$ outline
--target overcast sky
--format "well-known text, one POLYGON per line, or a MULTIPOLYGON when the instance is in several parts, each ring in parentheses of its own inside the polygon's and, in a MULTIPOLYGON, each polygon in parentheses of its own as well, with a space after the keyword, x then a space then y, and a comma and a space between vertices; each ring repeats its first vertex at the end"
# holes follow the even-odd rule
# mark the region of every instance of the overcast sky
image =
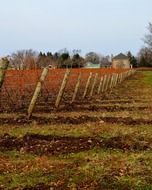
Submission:
POLYGON ((130 49, 135 55, 143 45, 142 38, 147 31, 148 22, 152 22, 152 0, 0 0, 0 57, 11 53, 17 50, 24 49, 31 49, 45 52, 50 51, 54 52, 64 48, 71 50, 74 49, 81 49, 83 54, 92 51, 98 52, 105 55, 108 54, 116 54, 121 52, 125 53, 130 49))

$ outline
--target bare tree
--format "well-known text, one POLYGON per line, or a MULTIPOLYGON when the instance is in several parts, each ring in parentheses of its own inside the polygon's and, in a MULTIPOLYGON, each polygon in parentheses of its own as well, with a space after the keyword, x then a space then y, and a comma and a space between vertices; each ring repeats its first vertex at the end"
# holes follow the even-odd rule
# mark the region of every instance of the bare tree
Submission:
POLYGON ((112 64, 110 60, 111 59, 110 56, 108 56, 100 55, 100 66, 103 67, 111 67, 111 63, 112 64))
POLYGON ((139 66, 148 66, 152 67, 152 48, 149 48, 145 47, 141 49, 138 54, 138 58, 139 66))
POLYGON ((36 68, 38 66, 36 65, 37 59, 37 53, 31 49, 27 50, 20 50, 15 53, 12 54, 10 61, 10 63, 13 68, 21 70, 26 69, 36 68))
POLYGON ((90 53, 87 53, 85 57, 86 61, 91 62, 95 64, 99 64, 100 62, 100 57, 97 53, 93 52, 88 52, 90 53))
POLYGON ((149 23, 148 27, 148 31, 149 33, 145 35, 144 39, 144 43, 148 45, 149 48, 152 48, 152 23, 149 23))
POLYGON ((100 64, 101 67, 110 67, 111 66, 110 57, 111 56, 105 56, 101 54, 93 52, 89 52, 91 53, 87 53, 85 58, 87 62, 88 61, 91 62, 95 64, 100 64))
POLYGON ((80 55, 81 54, 81 50, 79 49, 76 49, 72 50, 72 57, 76 55, 80 55))
POLYGON ((145 35, 143 40, 146 45, 145 47, 141 48, 138 54, 138 60, 139 66, 145 66, 152 67, 152 23, 149 23, 148 28, 148 33, 145 35))

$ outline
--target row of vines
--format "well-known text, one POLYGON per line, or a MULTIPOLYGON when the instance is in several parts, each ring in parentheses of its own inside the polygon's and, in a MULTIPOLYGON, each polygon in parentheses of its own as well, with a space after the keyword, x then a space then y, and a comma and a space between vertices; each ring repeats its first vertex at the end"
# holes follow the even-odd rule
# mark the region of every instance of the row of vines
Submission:
MULTIPOLYGON (((26 112, 30 103, 36 87, 41 75, 42 71, 41 69, 37 70, 6 70, 5 77, 0 92, 0 112, 13 112, 15 111, 26 112)), ((69 77, 68 77, 62 98, 61 104, 65 104, 70 102, 77 84, 78 78, 81 72, 81 80, 78 91, 76 95, 75 101, 77 101, 83 97, 84 93, 90 74, 92 74, 90 85, 87 90, 86 99, 89 95, 89 91, 91 90, 91 85, 93 85, 95 76, 96 76, 96 80, 93 93, 94 95, 97 94, 97 90, 100 82, 100 86, 105 80, 101 80, 105 76, 109 76, 109 85, 115 78, 115 84, 121 81, 124 72, 124 78, 127 77, 133 73, 133 70, 125 69, 71 69, 69 77)), ((55 102, 63 82, 64 77, 67 70, 65 69, 48 69, 47 75, 42 85, 42 87, 36 102, 36 105, 47 105, 51 108, 55 107, 55 102)), ((111 86, 112 87, 115 85, 111 86)))

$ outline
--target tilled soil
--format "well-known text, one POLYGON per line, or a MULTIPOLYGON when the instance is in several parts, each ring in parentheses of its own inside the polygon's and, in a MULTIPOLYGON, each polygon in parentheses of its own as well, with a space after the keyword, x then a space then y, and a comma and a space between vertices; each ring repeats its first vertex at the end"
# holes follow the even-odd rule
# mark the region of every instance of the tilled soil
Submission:
MULTIPOLYGON (((151 107, 147 105, 142 105, 144 106, 140 105, 135 106, 132 104, 131 106, 131 103, 126 103, 126 102, 124 103, 122 102, 118 104, 117 102, 112 102, 113 105, 112 106, 108 105, 111 103, 106 103, 106 105, 102 105, 102 101, 99 106, 99 104, 97 105, 83 105, 85 104, 79 105, 67 105, 64 107, 57 110, 62 111, 66 111, 66 112, 70 111, 68 112, 75 111, 103 111, 114 112, 127 110, 125 111, 132 111, 136 110, 139 111, 152 109, 152 107, 151 107)), ((48 113, 50 111, 51 111, 49 107, 43 107, 37 106, 36 111, 34 112, 39 113, 39 112, 48 113)))
POLYGON ((18 138, 12 137, 6 134, 6 135, 0 138, 0 151, 13 150, 15 149, 16 150, 23 152, 28 152, 39 155, 46 154, 56 155, 61 154, 74 153, 82 151, 89 150, 96 146, 98 146, 102 143, 100 141, 95 139, 89 138, 84 138, 64 137, 47 136, 39 135, 26 135, 22 138, 18 138))
POLYGON ((55 155, 62 154, 75 153, 92 149, 93 148, 104 148, 121 149, 125 151, 128 150, 144 150, 151 149, 152 147, 152 138, 146 139, 147 140, 140 138, 135 138, 128 135, 124 136, 119 136, 106 139, 107 138, 94 138, 84 137, 80 138, 70 137, 46 136, 34 134, 28 134, 21 138, 12 137, 7 134, 6 134, 0 138, 0 151, 4 151, 17 150, 21 152, 27 152, 32 153, 38 155, 49 155, 47 154, 55 155))
POLYGON ((152 119, 145 119, 139 118, 135 119, 131 117, 106 117, 94 116, 83 115, 79 116, 75 116, 71 117, 65 116, 57 116, 48 118, 44 117, 40 117, 33 116, 30 120, 25 117, 11 118, 7 119, 3 118, 0 118, 0 125, 16 125, 23 126, 23 127, 27 124, 32 124, 34 121, 37 125, 50 124, 76 124, 74 125, 84 124, 90 122, 98 122, 115 123, 129 125, 148 125, 152 124, 152 119))

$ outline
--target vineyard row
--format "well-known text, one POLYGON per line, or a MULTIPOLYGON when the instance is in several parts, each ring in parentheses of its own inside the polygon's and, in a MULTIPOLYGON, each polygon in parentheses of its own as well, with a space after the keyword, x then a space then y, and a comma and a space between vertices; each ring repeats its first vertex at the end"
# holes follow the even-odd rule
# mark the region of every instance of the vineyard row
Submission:
POLYGON ((4 65, 0 65, 0 112, 13 112, 15 111, 26 112, 29 119, 34 111, 38 105, 46 106, 52 108, 58 109, 61 104, 72 104, 80 100, 86 100, 89 96, 89 98, 93 98, 93 96, 100 96, 109 90, 112 90, 117 84, 122 83, 125 79, 134 74, 135 70, 131 69, 75 69, 53 69, 45 68, 42 70, 7 70, 7 67, 4 67, 4 65))

